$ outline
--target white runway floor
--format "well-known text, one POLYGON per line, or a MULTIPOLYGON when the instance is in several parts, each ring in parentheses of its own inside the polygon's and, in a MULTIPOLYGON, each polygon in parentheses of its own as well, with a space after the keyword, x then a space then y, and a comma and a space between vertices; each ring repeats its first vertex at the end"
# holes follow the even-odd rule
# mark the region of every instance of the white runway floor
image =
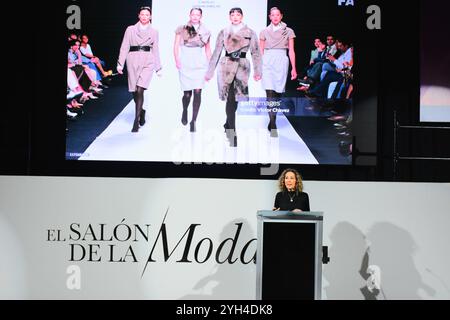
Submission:
MULTIPOLYGON (((279 132, 279 138, 271 138, 267 130, 268 118, 267 114, 258 115, 237 115, 237 126, 238 148, 230 147, 222 128, 225 121, 225 103, 218 99, 215 81, 211 81, 204 90, 202 104, 197 122, 197 133, 189 133, 189 123, 186 127, 181 124, 181 91, 175 90, 166 96, 159 93, 167 91, 164 79, 155 77, 149 90, 145 91, 145 103, 144 107, 147 111, 147 124, 137 133, 130 133, 134 117, 134 104, 132 100, 109 126, 87 149, 80 160, 124 161, 137 161, 191 163, 195 162, 208 163, 276 163, 319 164, 308 148, 290 124, 284 115, 279 114, 277 121, 279 132)), ((189 108, 189 122, 192 111, 192 104, 189 108)))

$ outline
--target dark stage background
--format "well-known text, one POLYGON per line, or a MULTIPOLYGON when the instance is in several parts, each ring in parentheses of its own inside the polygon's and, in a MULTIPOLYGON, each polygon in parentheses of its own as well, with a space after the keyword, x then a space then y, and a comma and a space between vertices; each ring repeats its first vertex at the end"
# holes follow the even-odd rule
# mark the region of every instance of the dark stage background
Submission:
MULTIPOLYGON (((394 161, 394 154, 439 157, 450 157, 450 133, 443 130, 401 130, 397 136, 398 148, 394 149, 394 111, 401 125, 417 125, 419 117, 420 62, 419 1, 400 2, 396 1, 365 1, 356 1, 356 6, 350 9, 331 6, 326 12, 313 1, 269 1, 269 6, 279 6, 285 9, 285 19, 297 32, 297 62, 300 68, 309 54, 313 38, 318 35, 324 36, 329 32, 352 39, 355 47, 355 80, 357 84, 355 100, 355 130, 357 148, 354 152, 356 162, 355 166, 296 166, 303 174, 305 179, 327 180, 398 181, 450 181, 450 165, 448 161, 394 161), (366 8, 373 4, 380 5, 382 12, 382 30, 370 31, 366 27, 366 8), (342 24, 329 31, 330 17, 338 17, 342 24)), ((32 26, 16 24, 13 32, 6 32, 6 41, 16 54, 5 61, 5 74, 11 81, 4 93, 5 103, 0 121, 1 127, 1 158, 0 175, 39 175, 145 177, 202 177, 268 179, 260 174, 260 166, 243 165, 227 166, 214 165, 208 166, 178 166, 160 163, 118 163, 65 161, 65 117, 66 63, 67 48, 66 9, 68 5, 77 4, 82 7, 83 32, 88 33, 98 55, 104 57, 111 66, 115 65, 116 55, 109 49, 112 43, 119 46, 123 32, 126 26, 136 22, 136 8, 142 4, 149 5, 148 1, 63 1, 40 3, 28 8, 35 13, 32 26)), ((24 9, 19 4, 13 4, 16 13, 24 9)))
POLYGON ((424 1, 421 5, 421 17, 422 17, 420 33, 421 49, 421 84, 430 86, 435 85, 450 88, 450 44, 448 31, 449 29, 448 14, 450 11, 450 2, 445 0, 424 1))

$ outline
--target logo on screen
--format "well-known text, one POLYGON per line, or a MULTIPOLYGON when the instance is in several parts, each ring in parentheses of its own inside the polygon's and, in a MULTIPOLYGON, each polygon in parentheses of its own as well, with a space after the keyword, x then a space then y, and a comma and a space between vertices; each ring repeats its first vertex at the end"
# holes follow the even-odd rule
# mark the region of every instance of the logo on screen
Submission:
POLYGON ((354 6, 354 1, 352 0, 338 0, 338 6, 354 6))

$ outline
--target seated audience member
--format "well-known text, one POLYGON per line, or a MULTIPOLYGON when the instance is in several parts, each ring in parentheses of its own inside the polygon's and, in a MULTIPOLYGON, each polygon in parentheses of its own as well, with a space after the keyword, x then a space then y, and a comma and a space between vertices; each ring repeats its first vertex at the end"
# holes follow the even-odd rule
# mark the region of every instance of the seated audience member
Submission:
POLYGON ((338 52, 334 37, 335 36, 329 35, 328 35, 326 39, 326 48, 327 54, 328 54, 335 57, 338 52))
POLYGON ((104 62, 94 55, 91 47, 89 43, 89 39, 87 35, 82 35, 81 40, 80 52, 81 52, 83 64, 88 65, 92 69, 96 71, 97 80, 100 80, 105 77, 112 75, 112 70, 106 71, 102 68, 105 64, 104 62))
POLYGON ((70 102, 70 108, 74 106, 79 107, 83 106, 77 102, 79 101, 84 102, 90 99, 94 100, 98 98, 91 93, 92 92, 87 92, 83 90, 74 71, 69 68, 67 70, 67 99, 68 103, 70 102))
POLYGON ((327 58, 326 45, 320 42, 315 55, 316 56, 310 65, 306 70, 306 76, 298 82, 303 86, 307 86, 308 87, 312 85, 320 80, 320 76, 322 72, 322 67, 324 63, 328 62, 327 58))
MULTIPOLYGON (((331 62, 324 63, 322 69, 321 80, 319 84, 310 90, 306 86, 299 88, 299 90, 307 92, 309 96, 313 96, 323 98, 327 98, 328 94, 328 88, 331 82, 337 82, 342 84, 344 80, 344 76, 347 77, 353 65, 353 51, 349 43, 344 40, 339 40, 336 42, 338 50, 342 53, 338 59, 337 59, 330 55, 327 56, 327 59, 331 62)), ((342 86, 336 86, 336 90, 340 90, 342 86)))
POLYGON ((353 83, 352 85, 353 77, 353 47, 351 47, 351 59, 348 63, 346 60, 343 64, 344 68, 342 69, 341 73, 343 77, 337 81, 336 89, 334 91, 330 99, 335 99, 339 98, 344 99, 350 99, 353 91, 353 83), (343 91, 346 90, 346 92, 343 91))
POLYGON ((337 68, 341 70, 345 68, 345 64, 353 63, 353 56, 351 46, 346 40, 339 40, 339 38, 336 42, 336 46, 338 50, 339 58, 337 58, 331 55, 327 55, 329 63, 324 64, 321 76, 321 80, 325 78, 326 73, 330 71, 336 71, 337 68))
POLYGON ((310 65, 314 64, 314 60, 318 57, 319 53, 319 48, 322 43, 321 39, 320 38, 316 38, 315 40, 314 38, 314 45, 315 49, 311 51, 310 61, 310 65))
POLYGON ((87 67, 82 65, 81 54, 79 50, 79 41, 71 41, 69 44, 70 47, 68 51, 68 68, 74 72, 79 84, 84 92, 88 93, 92 91, 96 93, 100 93, 101 89, 97 88, 95 83, 91 80, 92 74, 92 70, 87 67))

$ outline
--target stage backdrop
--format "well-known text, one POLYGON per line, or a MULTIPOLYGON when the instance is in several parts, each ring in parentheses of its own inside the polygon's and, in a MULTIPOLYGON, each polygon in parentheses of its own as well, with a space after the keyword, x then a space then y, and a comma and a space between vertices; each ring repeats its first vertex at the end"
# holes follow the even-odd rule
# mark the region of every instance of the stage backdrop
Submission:
MULTIPOLYGON (((255 299, 256 210, 272 208, 276 185, 275 181, 256 181, 184 179, 141 179, 0 177, 0 299, 255 299)), ((312 210, 325 211, 324 244, 329 246, 331 262, 323 268, 323 297, 330 299, 450 299, 450 258, 448 254, 450 215, 450 184, 436 184, 319 182, 307 181, 305 185, 310 197, 312 210), (367 282, 371 273, 381 289, 368 290, 367 282)))

